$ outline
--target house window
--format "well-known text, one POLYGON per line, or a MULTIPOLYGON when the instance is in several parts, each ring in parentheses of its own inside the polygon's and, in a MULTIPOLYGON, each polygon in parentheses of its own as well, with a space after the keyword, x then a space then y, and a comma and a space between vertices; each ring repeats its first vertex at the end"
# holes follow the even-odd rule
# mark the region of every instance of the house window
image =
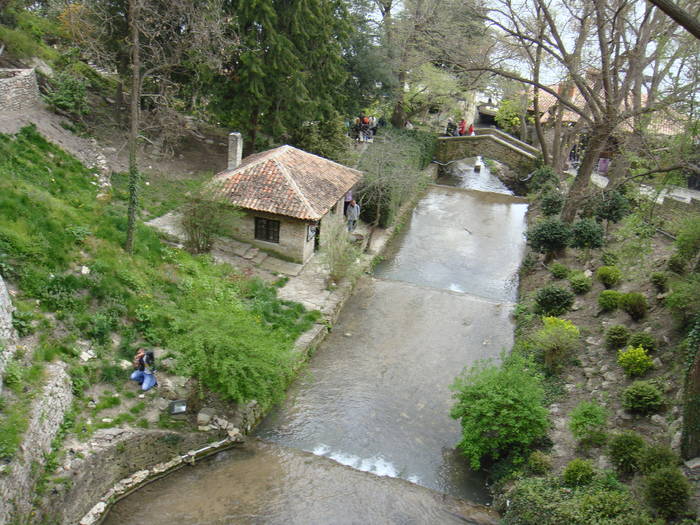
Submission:
POLYGON ((280 221, 257 217, 255 219, 255 239, 270 242, 279 243, 279 237, 280 221))

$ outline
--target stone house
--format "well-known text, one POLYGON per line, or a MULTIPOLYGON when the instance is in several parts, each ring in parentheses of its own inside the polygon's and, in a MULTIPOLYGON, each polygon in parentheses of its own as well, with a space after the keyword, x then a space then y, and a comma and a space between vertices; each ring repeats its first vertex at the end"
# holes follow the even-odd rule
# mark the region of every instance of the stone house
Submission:
POLYGON ((215 176, 212 182, 220 187, 220 191, 226 201, 238 207, 244 214, 236 229, 236 237, 278 257, 302 264, 309 260, 322 241, 320 234, 325 218, 333 214, 342 216, 345 195, 363 177, 361 172, 324 158, 287 145, 251 155, 242 159, 242 139, 240 133, 230 133, 229 138, 228 168, 215 176))

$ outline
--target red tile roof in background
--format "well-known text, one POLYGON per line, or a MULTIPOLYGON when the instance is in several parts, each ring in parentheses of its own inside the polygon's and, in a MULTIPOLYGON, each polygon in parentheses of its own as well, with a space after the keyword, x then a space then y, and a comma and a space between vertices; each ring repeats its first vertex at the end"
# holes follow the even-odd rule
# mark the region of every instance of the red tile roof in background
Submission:
POLYGON ((224 171, 216 175, 213 182, 221 185, 221 191, 229 202, 242 208, 292 217, 305 220, 320 220, 340 198, 362 178, 362 172, 285 144, 277 148, 246 157, 238 168, 224 171))

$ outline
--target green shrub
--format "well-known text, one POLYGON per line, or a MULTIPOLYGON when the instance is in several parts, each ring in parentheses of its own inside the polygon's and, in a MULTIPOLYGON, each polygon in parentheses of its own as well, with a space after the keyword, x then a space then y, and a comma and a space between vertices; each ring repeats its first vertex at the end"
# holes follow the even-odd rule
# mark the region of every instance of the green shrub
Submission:
POLYGON ((64 71, 57 73, 51 81, 44 98, 51 108, 62 110, 77 116, 86 115, 89 110, 89 106, 87 102, 87 86, 83 79, 64 71))
POLYGON ((535 312, 547 315, 561 315, 570 309, 574 301, 574 295, 570 290, 554 285, 548 285, 538 290, 535 295, 535 312))
POLYGON ((640 471, 643 473, 648 474, 662 468, 676 468, 681 464, 681 460, 676 453, 666 446, 660 445, 650 445, 644 449, 640 461, 640 471))
POLYGON ((645 332, 637 332, 632 334, 628 342, 629 345, 635 347, 641 347, 650 352, 654 352, 657 348, 657 342, 655 338, 650 334, 645 332))
POLYGON ((576 487, 588 485, 592 482, 596 474, 595 468, 590 460, 576 458, 567 464, 562 474, 564 484, 569 487, 576 487))
POLYGON ((549 268, 550 272, 555 279, 564 279, 569 275, 570 271, 566 266, 560 263, 553 263, 549 268))
POLYGON ((596 402, 582 401, 571 411, 569 422, 569 427, 573 436, 585 446, 592 445, 601 446, 605 441, 606 437, 605 428, 607 420, 607 410, 596 402))
POLYGON ((619 349, 617 361, 629 378, 644 375, 647 371, 653 367, 652 359, 644 348, 640 347, 633 347, 629 346, 625 349, 619 349))
POLYGON ((581 272, 570 274, 568 279, 572 290, 575 294, 581 295, 587 293, 592 287, 592 279, 581 272))
POLYGON ((667 290, 668 280, 668 274, 664 272, 653 272, 650 278, 651 283, 654 285, 657 291, 662 293, 667 290))
POLYGON ((536 251, 547 254, 553 254, 562 251, 568 244, 570 236, 570 228, 567 224, 556 218, 548 218, 536 224, 527 231, 528 244, 536 251))
POLYGON ((548 217, 556 215, 562 210, 565 199, 563 195, 556 191, 549 191, 542 196, 540 205, 541 205, 542 214, 548 217))
POLYGON ((608 454, 611 462, 618 472, 625 474, 632 474, 640 469, 642 455, 646 445, 645 441, 638 433, 627 431, 616 435, 611 438, 608 445, 608 454))
POLYGON ((604 230, 602 226, 593 219, 582 219, 574 224, 571 231, 572 238, 570 245, 576 248, 585 248, 587 249, 603 247, 604 239, 604 230))
POLYGON ((619 261, 619 257, 615 253, 606 251, 601 254, 601 262, 606 266, 613 266, 617 265, 619 261))
POLYGON ((622 295, 620 298, 620 302, 619 307, 629 314, 633 320, 638 321, 644 318, 648 310, 648 305, 646 297, 642 293, 636 292, 631 292, 622 295))
POLYGON ((34 314, 30 311, 22 311, 18 309, 12 312, 12 324, 19 337, 24 337, 33 333, 34 331, 33 321, 35 318, 34 314))
POLYGON ((545 368, 548 372, 552 373, 562 366, 569 354, 578 346, 580 337, 580 332, 576 326, 569 321, 553 317, 543 317, 543 328, 537 331, 532 337, 532 342, 535 347, 542 352, 545 368))
POLYGON ((700 251, 700 219, 696 216, 685 220, 679 229, 675 243, 677 252, 684 260, 692 260, 700 251))
POLYGON ((618 267, 614 266, 600 266, 596 271, 595 275, 598 280, 607 288, 612 288, 616 286, 621 281, 622 277, 622 272, 618 267))
POLYGON ((667 263, 668 269, 673 272, 680 275, 684 275, 686 273, 687 265, 687 260, 683 256, 678 253, 674 253, 669 259, 667 263))
POLYGON ((626 346, 630 336, 629 330, 624 325, 614 325, 607 330, 605 337, 606 348, 609 350, 616 350, 626 346))
POLYGON ((608 312, 616 310, 619 306, 620 300, 622 295, 620 292, 613 290, 605 290, 600 293, 598 299, 598 303, 600 307, 603 311, 608 312))
POLYGON ((558 176, 552 167, 545 165, 538 168, 534 171, 529 184, 531 190, 536 191, 544 187, 550 186, 551 187, 557 187, 559 184, 559 178, 558 176))
POLYGON ((462 437, 457 447, 469 460, 472 468, 479 469, 486 458, 497 459, 506 456, 517 459, 523 458, 534 443, 545 436, 549 426, 548 413, 544 405, 544 392, 540 377, 534 373, 523 358, 511 354, 500 366, 487 362, 479 362, 458 377, 452 387, 455 391, 456 402, 450 416, 461 421, 462 437))
POLYGON ((646 381, 635 381, 623 391, 623 406, 629 412, 643 415, 647 415, 656 413, 662 409, 664 405, 664 396, 660 389, 653 383, 646 381))
POLYGON ((534 475, 543 475, 550 471, 552 467, 551 457, 540 450, 536 450, 531 453, 527 462, 527 471, 534 475))
POLYGON ((659 469, 649 474, 644 481, 644 494, 649 505, 656 510, 656 512, 665 518, 674 518, 684 513, 687 507, 691 492, 691 486, 688 480, 678 468, 669 467, 659 469))
POLYGON ((629 200, 622 191, 616 190, 610 190, 602 193, 600 197, 596 199, 594 212, 596 217, 601 220, 606 220, 615 223, 621 220, 630 211, 630 204, 629 200))
POLYGON ((687 279, 680 280, 672 284, 671 291, 666 300, 666 304, 671 310, 675 316, 684 323, 691 321, 700 313, 700 274, 695 273, 690 275, 687 279))

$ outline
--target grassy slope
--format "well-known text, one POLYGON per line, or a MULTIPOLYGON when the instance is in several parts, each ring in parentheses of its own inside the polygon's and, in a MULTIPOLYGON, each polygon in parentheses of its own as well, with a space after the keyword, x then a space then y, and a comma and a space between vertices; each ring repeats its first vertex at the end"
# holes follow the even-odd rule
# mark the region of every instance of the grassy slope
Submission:
MULTIPOLYGON (((255 399, 267 405, 282 395, 292 372, 292 346, 297 336, 317 318, 298 305, 277 300, 274 289, 257 281, 248 280, 231 267, 214 264, 208 256, 194 256, 164 245, 153 231, 144 226, 138 228, 135 253, 130 256, 121 249, 126 223, 123 201, 97 202, 95 177, 75 159, 45 141, 33 128, 25 128, 15 137, 0 135, 0 273, 20 290, 15 300, 20 310, 16 323, 25 333, 38 332, 35 362, 62 359, 70 364, 76 395, 95 382, 120 383, 125 373, 116 365, 120 359, 130 359, 136 347, 141 344, 162 346, 175 356, 179 373, 196 376, 207 386, 233 402, 255 399), (98 357, 85 365, 77 358, 80 341, 89 341, 98 357)), ((12 412, 7 405, 0 414, 0 425, 9 424, 12 412)), ((18 440, 15 434, 2 455, 9 459, 18 440)), ((134 420, 126 416, 119 423, 134 420)))

